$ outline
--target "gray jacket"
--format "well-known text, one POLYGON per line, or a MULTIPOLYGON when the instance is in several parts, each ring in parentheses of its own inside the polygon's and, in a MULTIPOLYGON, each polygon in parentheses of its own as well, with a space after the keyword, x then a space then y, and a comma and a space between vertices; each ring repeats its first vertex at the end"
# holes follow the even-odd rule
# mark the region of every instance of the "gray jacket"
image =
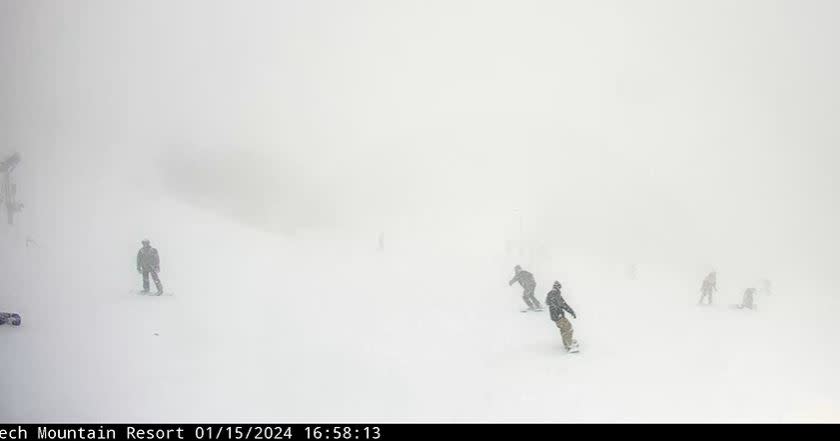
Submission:
POLYGON ((160 269, 160 261, 157 249, 150 247, 143 246, 137 253, 137 271, 154 271, 158 272, 160 269))
POLYGON ((509 285, 511 285, 515 282, 518 282, 523 288, 528 289, 532 289, 536 287, 535 280, 533 276, 529 271, 521 270, 516 273, 514 277, 509 281, 509 285))

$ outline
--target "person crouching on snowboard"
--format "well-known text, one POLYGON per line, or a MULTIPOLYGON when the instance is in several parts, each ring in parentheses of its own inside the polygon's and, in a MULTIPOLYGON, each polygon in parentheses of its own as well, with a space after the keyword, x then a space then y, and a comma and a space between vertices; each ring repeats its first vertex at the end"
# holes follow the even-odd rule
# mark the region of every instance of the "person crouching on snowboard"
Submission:
POLYGON ((571 322, 564 316, 567 311, 572 317, 576 318, 576 315, 572 308, 567 304, 561 294, 561 285, 558 281, 554 281, 553 288, 547 295, 546 304, 549 308, 551 320, 555 322, 560 331, 563 343, 567 352, 577 345, 573 337, 573 328, 571 322))
POLYGON ((541 309, 539 302, 534 296, 536 284, 533 275, 529 272, 524 270, 517 264, 514 269, 515 273, 514 277, 509 281, 509 286, 516 282, 518 282, 523 288, 523 299, 528 307, 528 310, 536 310, 541 309))
POLYGON ((742 304, 736 307, 739 309, 754 309, 754 296, 756 292, 756 288, 747 288, 744 293, 742 303, 742 304))
POLYGON ((163 295, 163 287, 158 275, 160 272, 160 263, 158 251, 150 245, 150 241, 146 239, 142 241, 142 246, 137 255, 137 271, 142 274, 143 282, 143 289, 144 293, 148 293, 150 289, 149 277, 150 273, 157 289, 157 296, 163 295))

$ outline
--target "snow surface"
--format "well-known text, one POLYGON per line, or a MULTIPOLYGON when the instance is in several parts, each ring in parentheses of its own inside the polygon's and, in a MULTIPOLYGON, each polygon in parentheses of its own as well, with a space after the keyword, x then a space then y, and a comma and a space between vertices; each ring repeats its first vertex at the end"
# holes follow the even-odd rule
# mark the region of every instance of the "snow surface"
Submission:
POLYGON ((42 170, 52 178, 48 187, 21 172, 19 178, 27 207, 15 226, 0 226, 0 311, 20 312, 22 327, 0 327, 0 420, 47 422, 279 421, 358 422, 420 421, 591 422, 840 421, 836 315, 840 304, 829 296, 793 294, 780 285, 773 296, 758 296, 759 312, 735 311, 727 305, 740 302, 743 281, 719 269, 719 294, 713 307, 696 306, 704 269, 639 263, 637 280, 628 280, 625 265, 610 264, 605 259, 555 251, 530 262, 505 254, 504 240, 485 237, 478 221, 451 225, 450 233, 423 220, 419 229, 387 232, 385 252, 378 252, 378 231, 318 230, 283 236, 246 226, 229 217, 175 199, 152 181, 142 182, 144 169, 127 169, 111 160, 111 169, 91 165, 89 173, 97 180, 79 181, 79 171, 42 170), (519 261, 536 276, 540 301, 556 278, 563 282, 566 298, 580 317, 573 321, 582 352, 567 355, 548 313, 522 313, 521 287, 506 285, 519 261), (174 296, 137 296, 141 283, 133 262, 142 238, 150 238, 161 254, 163 284, 174 296), (39 244, 26 247, 27 236, 39 244))
POLYGON ((316 233, 290 238, 256 230, 168 198, 138 197, 119 212, 93 210, 119 204, 103 192, 96 204, 66 204, 56 211, 66 223, 41 232, 38 246, 25 247, 25 225, 2 228, 2 310, 22 313, 22 328, 0 327, 1 421, 153 422, 158 421, 424 421, 589 422, 840 421, 836 315, 839 303, 826 297, 782 295, 758 298, 760 312, 734 311, 726 305, 738 302, 741 290, 723 288, 714 307, 696 306, 700 277, 640 264, 638 281, 591 262, 559 256, 534 268, 541 301, 554 278, 564 280, 567 299, 580 316, 573 324, 583 352, 568 356, 547 313, 521 313, 521 288, 507 286, 513 264, 499 249, 471 250, 448 244, 391 241, 384 253, 376 253, 376 238, 343 241, 316 233), (144 236, 161 250, 163 285, 174 297, 136 296, 141 280, 134 270, 134 254, 144 236), (76 227, 72 237, 56 227, 76 227))

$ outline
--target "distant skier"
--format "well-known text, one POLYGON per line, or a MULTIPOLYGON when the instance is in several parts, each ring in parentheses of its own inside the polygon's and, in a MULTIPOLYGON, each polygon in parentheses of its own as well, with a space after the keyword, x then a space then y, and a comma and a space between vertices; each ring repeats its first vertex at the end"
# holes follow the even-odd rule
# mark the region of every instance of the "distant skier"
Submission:
POLYGON ((509 281, 509 285, 518 282, 523 288, 523 295, 522 297, 528 308, 527 310, 542 310, 538 300, 534 296, 536 285, 533 275, 529 272, 524 270, 517 264, 514 269, 515 273, 514 277, 509 281))
POLYGON ((741 305, 735 306, 739 309, 755 309, 754 301, 754 297, 756 293, 756 288, 747 288, 744 293, 743 298, 741 305))
POLYGON ((143 292, 148 293, 150 289, 149 277, 150 273, 157 289, 157 296, 163 295, 163 289, 162 284, 159 278, 160 268, 160 261, 157 249, 151 247, 149 239, 143 240, 141 249, 137 252, 137 271, 142 274, 143 280, 143 292))
POLYGON ((704 299, 708 296, 708 304, 712 304, 713 293, 717 291, 716 284, 716 272, 713 271, 708 274, 703 281, 701 287, 701 296, 700 300, 697 304, 703 304, 704 299))
POLYGON ((561 284, 555 280, 552 290, 547 295, 546 304, 549 308, 551 320, 555 322, 560 331, 563 343, 567 352, 577 352, 577 343, 573 338, 573 328, 571 322, 564 316, 567 311, 573 318, 577 318, 575 312, 566 302, 561 294, 561 284))

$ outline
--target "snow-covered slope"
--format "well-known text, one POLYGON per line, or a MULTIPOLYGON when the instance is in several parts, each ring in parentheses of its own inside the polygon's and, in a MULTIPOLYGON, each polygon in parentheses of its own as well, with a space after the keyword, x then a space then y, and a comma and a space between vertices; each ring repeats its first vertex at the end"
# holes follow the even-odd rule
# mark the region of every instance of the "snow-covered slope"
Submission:
POLYGON ((741 289, 726 288, 712 307, 696 306, 699 277, 641 265, 638 280, 630 281, 604 267, 556 253, 554 259, 534 266, 541 301, 554 278, 563 280, 568 300, 580 316, 573 323, 583 351, 575 356, 564 354, 557 329, 545 313, 519 313, 521 289, 507 286, 514 263, 497 249, 476 250, 450 243, 439 246, 390 238, 386 252, 375 252, 375 241, 314 232, 291 239, 255 230, 176 201, 135 193, 131 199, 102 191, 96 202, 66 204, 34 237, 39 245, 26 247, 27 225, 1 228, 3 278, 0 282, 0 310, 21 312, 24 325, 19 328, 0 327, 1 420, 10 421, 477 421, 548 422, 571 421, 840 421, 840 358, 836 355, 838 302, 816 295, 776 295, 759 299, 760 312, 734 311, 726 305, 738 301, 741 289), (141 285, 133 263, 140 239, 148 236, 161 251, 164 286, 174 297, 142 297, 130 293, 141 285))

